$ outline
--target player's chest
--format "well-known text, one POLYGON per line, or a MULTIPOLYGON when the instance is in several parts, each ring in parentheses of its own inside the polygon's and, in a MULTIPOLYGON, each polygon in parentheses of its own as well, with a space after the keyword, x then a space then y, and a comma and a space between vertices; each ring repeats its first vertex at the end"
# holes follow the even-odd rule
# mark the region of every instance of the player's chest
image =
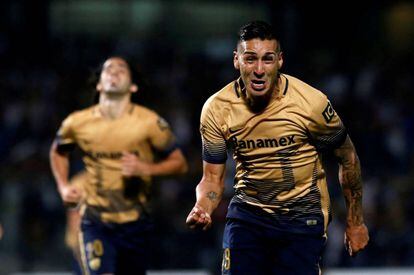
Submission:
POLYGON ((268 149, 273 148, 277 150, 299 146, 308 140, 308 135, 306 130, 305 123, 298 115, 282 109, 257 115, 246 113, 236 112, 228 116, 228 120, 225 126, 225 131, 226 139, 230 142, 232 146, 240 150, 245 151, 257 150, 262 148, 267 150, 268 149))
POLYGON ((75 133, 79 146, 84 149, 94 149, 117 150, 127 150, 131 148, 135 148, 141 144, 147 142, 148 138, 146 124, 136 120, 127 120, 117 120, 113 121, 103 120, 97 120, 86 123, 78 128, 75 133))

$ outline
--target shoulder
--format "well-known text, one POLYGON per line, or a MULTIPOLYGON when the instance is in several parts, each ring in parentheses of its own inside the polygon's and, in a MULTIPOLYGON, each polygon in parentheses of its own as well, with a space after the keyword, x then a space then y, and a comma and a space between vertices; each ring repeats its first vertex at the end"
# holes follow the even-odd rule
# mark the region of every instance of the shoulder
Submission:
POLYGON ((226 108, 226 106, 230 106, 233 103, 240 100, 238 93, 235 86, 236 81, 232 81, 221 89, 209 97, 204 104, 203 108, 203 112, 208 111, 206 110, 217 111, 222 110, 226 108))
POLYGON ((159 115, 156 111, 144 106, 137 104, 133 104, 132 107, 131 113, 134 119, 139 120, 141 124, 142 123, 149 125, 153 125, 155 123, 168 125, 164 118, 159 115))
POLYGON ((97 112, 96 107, 98 105, 93 105, 93 106, 83 109, 74 111, 67 116, 64 121, 64 123, 69 124, 75 124, 80 123, 84 121, 86 121, 93 117, 94 117, 96 110, 97 112))
POLYGON ((140 125, 140 129, 148 132, 152 136, 158 136, 155 138, 161 138, 161 139, 172 136, 172 130, 170 124, 163 117, 159 115, 156 111, 142 105, 134 103, 132 106, 132 115, 133 123, 136 123, 136 125, 140 125), (167 129, 170 131, 163 131, 167 129), (161 135, 160 133, 165 133, 161 135))
POLYGON ((131 113, 136 116, 153 117, 158 117, 158 116, 157 112, 145 106, 134 103, 132 106, 131 113))
POLYGON ((323 92, 303 81, 295 77, 286 74, 282 74, 282 76, 286 77, 289 83, 289 89, 293 89, 293 96, 298 96, 306 98, 311 100, 314 99, 319 99, 326 98, 326 96, 323 92))
POLYGON ((281 76, 286 78, 288 84, 287 91, 288 96, 291 97, 294 102, 298 104, 302 108, 308 108, 312 109, 317 106, 326 104, 327 100, 327 96, 321 91, 316 88, 297 78, 286 74, 282 74, 281 76))

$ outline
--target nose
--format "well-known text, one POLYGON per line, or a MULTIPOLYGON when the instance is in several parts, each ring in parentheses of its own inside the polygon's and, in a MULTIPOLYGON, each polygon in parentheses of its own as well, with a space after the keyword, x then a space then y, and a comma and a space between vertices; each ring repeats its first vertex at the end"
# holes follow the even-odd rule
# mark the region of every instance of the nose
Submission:
POLYGON ((112 75, 117 75, 119 71, 116 67, 109 67, 108 66, 107 71, 108 74, 114 76, 112 75))
POLYGON ((264 66, 262 61, 258 61, 255 67, 254 72, 255 76, 259 78, 263 76, 265 72, 264 70, 264 66))
POLYGON ((111 77, 118 77, 118 71, 117 70, 113 70, 109 72, 108 71, 108 76, 111 77))

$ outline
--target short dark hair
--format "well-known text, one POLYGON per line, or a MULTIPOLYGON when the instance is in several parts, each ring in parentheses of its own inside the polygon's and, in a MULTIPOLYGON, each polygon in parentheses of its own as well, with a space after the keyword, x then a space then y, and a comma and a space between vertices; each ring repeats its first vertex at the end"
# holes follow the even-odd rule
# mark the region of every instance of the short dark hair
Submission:
MULTIPOLYGON (((104 65, 107 60, 111 58, 119 58, 125 61, 127 65, 129 70, 132 83, 139 85, 140 93, 144 90, 147 85, 146 81, 142 75, 140 68, 137 61, 133 58, 120 55, 112 55, 108 57, 92 70, 91 74, 88 80, 88 84, 95 92, 92 99, 94 104, 99 102, 99 93, 96 89, 96 85, 98 84, 104 65)), ((137 93, 131 93, 131 101, 135 103, 139 102, 137 101, 137 93)))
POLYGON ((121 55, 112 55, 103 60, 95 70, 96 76, 97 77, 96 81, 98 82, 101 74, 104 68, 104 65, 106 61, 113 58, 117 58, 122 60, 125 61, 129 71, 132 84, 133 83, 138 84, 140 76, 140 74, 137 63, 133 58, 121 55))
POLYGON ((258 38, 262 40, 275 40, 278 42, 278 46, 277 51, 281 51, 280 42, 272 26, 266 22, 262 21, 252 21, 241 27, 238 34, 238 45, 240 42, 247 41, 253 39, 258 38))

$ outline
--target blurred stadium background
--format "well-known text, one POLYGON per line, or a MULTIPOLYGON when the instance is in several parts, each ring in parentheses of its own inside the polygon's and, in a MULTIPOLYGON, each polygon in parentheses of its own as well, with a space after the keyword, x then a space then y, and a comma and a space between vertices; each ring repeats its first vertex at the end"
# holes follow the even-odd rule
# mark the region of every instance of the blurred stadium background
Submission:
MULTIPOLYGON (((278 28, 285 56, 284 72, 300 78, 325 92, 348 127, 360 156, 363 170, 365 218, 370 231, 371 241, 369 247, 356 258, 347 257, 342 244, 344 225, 344 204, 337 179, 336 166, 327 158, 334 215, 324 260, 324 270, 354 270, 358 268, 374 268, 375 272, 414 267, 414 67, 414 1, 379 1, 368 3, 334 2, 318 5, 312 0, 300 4, 294 1, 208 1, 186 0, 178 1, 41 0, 37 1, 3 0, 0 4, 0 156, 0 222, 5 230, 0 245, 0 274, 47 272, 54 274, 71 271, 71 254, 64 244, 65 213, 49 169, 48 150, 60 122, 70 112, 90 105, 93 92, 88 81, 91 72, 99 63, 112 54, 124 55, 136 61, 142 74, 139 102, 156 110, 170 122, 191 165, 190 174, 178 179, 164 178, 156 180, 154 186, 154 214, 157 225, 157 236, 151 268, 155 270, 199 270, 217 275, 221 258, 221 236, 227 203, 232 191, 232 168, 227 178, 226 198, 214 215, 215 225, 206 233, 192 232, 185 227, 184 220, 194 201, 194 189, 201 176, 200 138, 198 132, 198 121, 202 104, 214 92, 235 78, 237 74, 232 67, 232 52, 239 26, 253 19, 267 20, 278 28)), ((81 168, 81 162, 74 158, 73 173, 81 168)))

